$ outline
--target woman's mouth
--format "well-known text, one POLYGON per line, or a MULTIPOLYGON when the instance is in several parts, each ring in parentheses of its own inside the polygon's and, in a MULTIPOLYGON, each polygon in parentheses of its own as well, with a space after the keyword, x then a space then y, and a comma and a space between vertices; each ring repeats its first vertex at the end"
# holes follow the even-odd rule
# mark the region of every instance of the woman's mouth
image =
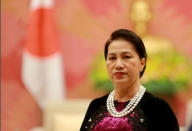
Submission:
POLYGON ((117 77, 121 77, 126 73, 122 72, 116 72, 115 75, 117 77))

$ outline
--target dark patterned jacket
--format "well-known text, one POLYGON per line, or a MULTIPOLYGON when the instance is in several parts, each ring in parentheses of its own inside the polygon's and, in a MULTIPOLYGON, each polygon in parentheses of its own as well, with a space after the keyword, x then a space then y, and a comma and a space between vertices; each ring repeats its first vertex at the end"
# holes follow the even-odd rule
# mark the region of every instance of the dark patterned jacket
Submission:
MULTIPOLYGON (((140 109, 143 113, 144 122, 143 125, 147 131, 179 131, 179 127, 177 119, 175 115, 170 107, 167 102, 157 97, 156 97, 148 92, 145 92, 144 96, 136 107, 136 108, 140 109)), ((81 126, 80 131, 85 131, 90 130, 90 126, 89 119, 92 118, 94 119, 95 115, 99 112, 105 108, 106 110, 106 101, 109 94, 102 97, 95 99, 90 103, 83 122, 81 126)), ((95 126, 97 124, 96 122, 95 126)))

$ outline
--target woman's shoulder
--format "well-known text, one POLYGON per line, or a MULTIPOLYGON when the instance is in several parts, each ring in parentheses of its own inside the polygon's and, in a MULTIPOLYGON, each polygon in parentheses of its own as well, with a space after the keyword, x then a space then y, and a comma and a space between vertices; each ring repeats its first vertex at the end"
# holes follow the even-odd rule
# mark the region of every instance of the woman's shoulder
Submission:
POLYGON ((147 105, 156 106, 154 107, 158 107, 161 106, 159 107, 165 106, 169 106, 169 105, 166 101, 161 98, 154 95, 148 92, 145 92, 145 93, 142 100, 142 104, 147 105))
POLYGON ((151 116, 152 115, 153 117, 154 113, 156 115, 164 116, 167 115, 174 115, 173 110, 172 110, 170 105, 164 100, 163 99, 156 96, 148 92, 147 91, 144 95, 142 101, 141 99, 141 104, 140 104, 142 109, 143 109, 145 113, 151 116))
POLYGON ((100 108, 100 107, 105 105, 106 104, 106 100, 107 100, 108 95, 108 94, 101 97, 96 98, 91 101, 89 105, 82 124, 81 127, 81 129, 79 130, 84 131, 85 129, 85 127, 88 120, 92 114, 100 108))
POLYGON ((149 124, 153 127, 152 128, 156 129, 158 127, 163 130, 167 128, 168 129, 176 131, 180 130, 179 129, 179 127, 177 119, 173 111, 167 102, 161 98, 158 97, 148 92, 147 91, 144 95, 142 100, 141 101, 141 108, 143 109, 145 116, 149 119, 152 124, 149 124))
POLYGON ((106 94, 106 95, 96 98, 91 101, 90 106, 102 106, 106 104, 106 101, 109 94, 106 94))

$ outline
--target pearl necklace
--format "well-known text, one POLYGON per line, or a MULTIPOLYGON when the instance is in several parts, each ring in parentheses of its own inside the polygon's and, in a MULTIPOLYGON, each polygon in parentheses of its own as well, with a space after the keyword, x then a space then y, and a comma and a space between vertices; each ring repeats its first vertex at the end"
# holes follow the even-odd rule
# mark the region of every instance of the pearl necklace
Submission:
POLYGON ((136 94, 130 101, 129 103, 121 112, 117 112, 114 104, 114 94, 115 94, 114 90, 110 93, 107 99, 107 102, 106 103, 108 112, 114 117, 121 117, 126 115, 133 111, 133 110, 137 105, 139 103, 145 92, 145 88, 141 85, 139 90, 136 94))

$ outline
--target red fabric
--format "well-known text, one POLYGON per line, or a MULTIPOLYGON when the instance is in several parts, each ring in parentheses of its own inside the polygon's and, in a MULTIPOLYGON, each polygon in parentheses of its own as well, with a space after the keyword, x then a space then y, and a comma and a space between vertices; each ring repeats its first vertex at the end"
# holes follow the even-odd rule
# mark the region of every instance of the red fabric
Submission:
POLYGON ((190 0, 181 0, 183 1, 179 0, 176 0, 172 1, 168 0, 164 0, 164 2, 162 8, 174 8, 177 13, 177 15, 184 15, 188 17, 188 19, 192 19, 192 8, 191 10, 192 1, 190 0))
POLYGON ((53 13, 52 9, 42 8, 41 8, 32 12, 29 25, 28 32, 26 40, 26 49, 31 53, 36 56, 41 57, 48 56, 55 53, 59 50, 58 43, 58 34, 57 34, 55 25, 56 25, 53 17, 53 13))
POLYGON ((32 128, 36 127, 37 126, 42 126, 42 113, 39 107, 35 101, 26 89, 24 89, 22 83, 16 80, 10 79, 12 80, 6 81, 1 81, 1 86, 3 87, 1 90, 1 121, 1 131, 13 131, 15 130, 28 131, 32 128))
POLYGON ((119 1, 115 0, 82 0, 83 2, 91 13, 96 16, 106 16, 108 15, 110 11, 116 9, 114 10, 119 11, 121 10, 120 3, 119 1))

